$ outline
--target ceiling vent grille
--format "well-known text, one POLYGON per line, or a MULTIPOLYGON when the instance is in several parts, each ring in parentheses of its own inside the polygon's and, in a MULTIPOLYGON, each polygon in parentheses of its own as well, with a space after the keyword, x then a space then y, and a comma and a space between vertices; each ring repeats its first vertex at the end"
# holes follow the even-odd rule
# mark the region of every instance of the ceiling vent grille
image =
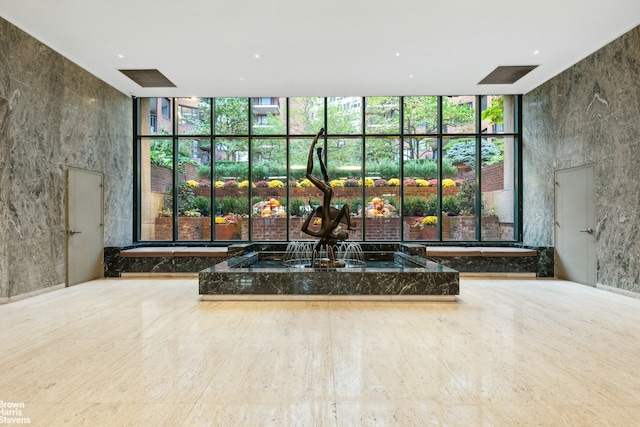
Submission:
POLYGON ((142 87, 148 88, 155 87, 153 88, 164 87, 177 87, 172 82, 156 69, 145 69, 123 70, 121 69, 120 71, 132 80, 142 87))
POLYGON ((526 66, 499 66, 477 84, 512 84, 514 83, 537 67, 537 65, 530 65, 526 66))

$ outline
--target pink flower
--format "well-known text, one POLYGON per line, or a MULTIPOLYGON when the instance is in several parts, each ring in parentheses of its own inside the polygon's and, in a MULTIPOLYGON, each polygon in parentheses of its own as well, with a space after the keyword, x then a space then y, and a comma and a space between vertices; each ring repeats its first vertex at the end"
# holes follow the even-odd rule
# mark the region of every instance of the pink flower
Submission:
POLYGON ((237 218, 234 216, 230 214, 228 214, 223 217, 228 224, 236 224, 237 222, 237 218))

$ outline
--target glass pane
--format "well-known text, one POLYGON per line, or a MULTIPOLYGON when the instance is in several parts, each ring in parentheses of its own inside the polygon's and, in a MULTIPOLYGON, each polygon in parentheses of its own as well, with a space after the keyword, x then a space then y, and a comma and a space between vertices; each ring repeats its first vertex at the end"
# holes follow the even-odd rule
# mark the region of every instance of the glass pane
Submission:
POLYGON ((293 135, 314 135, 323 127, 325 127, 324 120, 324 98, 305 97, 303 98, 289 98, 290 111, 289 116, 290 123, 289 128, 289 133, 293 135))
POLYGON ((472 138, 450 138, 444 140, 444 156, 454 164, 457 170, 455 178, 444 178, 441 183, 443 188, 442 211, 442 234, 443 240, 462 241, 477 241, 476 231, 476 140, 472 138))
POLYGON ((212 210, 211 201, 211 187, 209 157, 210 139, 179 138, 178 143, 179 172, 178 203, 178 214, 179 240, 211 240, 211 223, 210 219, 212 210))
POLYGON ((178 98, 178 133, 184 135, 211 135, 211 121, 210 117, 211 109, 211 98, 200 98, 190 97, 188 98, 178 98))
MULTIPOLYGON (((291 98, 267 97, 239 98, 138 98, 139 114, 138 129, 142 153, 140 171, 142 184, 141 241, 172 241, 174 224, 180 241, 234 240, 279 241, 318 238, 300 232, 307 215, 323 204, 323 193, 306 178, 307 161, 313 136, 324 126, 328 136, 321 138, 322 158, 327 161, 328 184, 333 188, 332 208, 348 211, 357 229, 349 232, 349 240, 382 241, 429 241, 441 238, 446 241, 513 241, 518 237, 515 232, 514 169, 515 97, 511 95, 480 96, 334 97, 330 98, 308 97, 291 98), (178 182, 173 183, 174 143, 178 151, 178 182), (403 102, 403 140, 398 139, 400 98, 403 102), (230 238, 222 229, 216 234, 216 216, 219 224, 232 223, 230 238), (257 223, 265 218, 274 223, 262 227, 257 223), (211 134, 211 117, 215 126, 213 138, 200 136, 211 134), (254 138, 249 159, 249 130, 254 138), (249 236, 249 221, 253 221, 253 236, 249 236), (437 198, 439 184, 442 188, 442 201, 437 198), (439 104, 442 112, 442 124, 438 123, 439 104), (286 169, 287 142, 290 170, 286 169), (475 196, 481 177, 482 189, 475 196), (442 169, 438 170, 440 154, 442 169)), ((313 176, 324 179, 315 150, 313 176)))
POLYGON ((248 135, 249 105, 248 98, 215 98, 214 103, 214 109, 215 131, 216 135, 248 135))
POLYGON ((329 183, 334 191, 334 196, 332 200, 332 206, 339 210, 343 210, 348 215, 355 230, 347 230, 346 223, 341 225, 341 229, 348 232, 349 236, 348 240, 362 241, 362 217, 361 212, 364 205, 362 198, 362 187, 368 184, 362 180, 363 169, 362 164, 362 138, 327 138, 327 167, 329 183), (359 214, 361 218, 354 218, 359 214))
POLYGON ((481 97, 481 116, 482 120, 481 125, 481 133, 490 134, 514 133, 515 100, 513 95, 494 95, 492 96, 485 96, 481 97))
POLYGON ((367 138, 365 146, 366 159, 365 174, 365 197, 366 203, 364 211, 366 240, 375 241, 396 241, 400 239, 400 182, 399 178, 400 156, 400 146, 398 138, 367 138))
POLYGON ((252 240, 263 241, 287 241, 287 198, 286 151, 286 139, 253 139, 252 144, 252 201, 252 240))
POLYGON ((139 112, 138 135, 169 135, 173 133, 173 100, 170 98, 139 98, 138 102, 139 108, 139 112))
POLYGON ((190 241, 211 240, 211 225, 210 219, 211 213, 211 190, 209 177, 210 169, 205 167, 201 169, 202 159, 198 156, 202 155, 206 160, 208 153, 200 149, 200 147, 209 145, 208 140, 204 141, 190 138, 179 138, 178 143, 178 158, 179 164, 178 187, 178 240, 190 241))
POLYGON ((358 97, 332 97, 328 99, 328 113, 327 134, 332 135, 350 135, 362 133, 362 98, 358 97))
MULTIPOLYGON (((404 162, 403 169, 404 179, 402 184, 404 194, 403 207, 404 241, 438 240, 437 190, 438 164, 437 160, 438 150, 438 138, 409 137, 404 139, 404 162)), ((445 163, 443 170, 447 170, 445 163)))
POLYGON ((500 153, 483 162, 481 171, 482 187, 482 215, 481 219, 482 231, 482 240, 515 240, 514 223, 515 214, 514 191, 515 182, 514 175, 514 137, 505 137, 503 138, 488 138, 483 141, 483 149, 496 148, 500 153))
POLYGON ((400 114, 399 107, 399 97, 369 97, 365 99, 366 105, 365 118, 366 134, 399 134, 399 128, 400 114))
POLYGON ((141 150, 140 163, 141 189, 141 241, 158 241, 173 240, 173 144, 171 139, 159 139, 141 138, 140 143, 141 150))
POLYGON ((404 133, 413 135, 426 134, 434 134, 438 132, 438 97, 434 96, 408 96, 404 98, 404 133))
POLYGON ((442 97, 442 112, 443 118, 442 129, 443 133, 448 133, 452 134, 461 133, 476 133, 475 118, 475 106, 476 96, 453 96, 451 97, 442 97))
POLYGON ((215 199, 214 209, 215 213, 214 222, 214 240, 249 240, 249 216, 250 208, 249 195, 248 156, 248 140, 244 138, 216 138, 214 142, 216 160, 214 164, 214 189, 215 199))
MULTIPOLYGON (((302 226, 307 217, 312 214, 314 209, 322 205, 323 193, 306 178, 307 161, 313 138, 299 138, 290 140, 290 198, 289 202, 290 224, 290 240, 316 240, 317 238, 302 232, 302 226)), ((317 157, 314 157, 314 163, 313 176, 321 177, 322 175, 317 157)), ((315 230, 319 229, 319 225, 314 221, 310 223, 310 228, 315 230)), ((324 147, 323 139, 317 143, 324 147)))
POLYGON ((285 135, 286 131, 286 98, 270 97, 260 97, 258 98, 251 98, 252 118, 252 134, 257 135, 285 135))

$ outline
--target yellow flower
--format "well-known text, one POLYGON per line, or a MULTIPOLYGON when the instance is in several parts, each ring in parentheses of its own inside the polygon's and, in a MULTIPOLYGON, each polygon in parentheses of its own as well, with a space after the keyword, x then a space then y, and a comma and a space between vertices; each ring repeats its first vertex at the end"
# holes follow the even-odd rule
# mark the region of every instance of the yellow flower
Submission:
POLYGON ((437 223, 437 216, 425 216, 422 221, 422 225, 426 226, 427 225, 436 225, 437 223))
POLYGON ((193 188, 198 187, 198 182, 197 182, 194 180, 187 180, 186 182, 189 186, 193 188))
POLYGON ((416 179, 416 185, 419 187, 427 187, 429 186, 429 182, 427 180, 421 179, 416 179))
MULTIPOLYGON (((249 181, 247 180, 245 180, 238 183, 238 188, 248 188, 249 186, 249 181)), ((255 184, 252 184, 252 188, 255 188, 255 184)))
POLYGON ((305 179, 298 183, 298 187, 310 188, 315 186, 314 185, 309 179, 305 179))
POLYGON ((278 180, 273 180, 269 182, 268 187, 271 188, 282 188, 284 187, 284 183, 282 181, 278 180))
POLYGON ((454 181, 450 179, 446 179, 442 180, 442 187, 455 187, 456 185, 455 181, 454 181))
POLYGON ((388 180, 388 184, 389 186, 393 186, 398 187, 400 184, 400 180, 397 178, 392 178, 388 180))
POLYGON ((413 224, 412 227, 416 227, 420 229, 422 229, 427 226, 433 226, 437 225, 437 216, 428 216, 421 218, 417 218, 413 224))
POLYGON ((331 181, 330 182, 330 186, 333 187, 344 187, 344 184, 342 180, 333 180, 331 181))
POLYGON ((227 220, 225 218, 218 216, 216 216, 215 219, 215 224, 227 224, 227 220))
POLYGON ((216 181, 215 184, 215 188, 220 188, 224 187, 224 182, 222 181, 216 181))
MULTIPOLYGON (((373 179, 369 178, 365 178, 365 187, 375 187, 375 182, 373 179)), ((362 186, 362 180, 361 178, 358 182, 358 186, 362 186)))

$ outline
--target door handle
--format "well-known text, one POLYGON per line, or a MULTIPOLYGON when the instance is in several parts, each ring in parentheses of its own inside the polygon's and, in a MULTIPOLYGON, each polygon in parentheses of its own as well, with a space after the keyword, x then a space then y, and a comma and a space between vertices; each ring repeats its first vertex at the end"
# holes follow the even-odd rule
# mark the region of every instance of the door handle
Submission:
POLYGON ((579 231, 581 232, 585 232, 591 234, 593 234, 594 230, 593 229, 589 227, 589 228, 582 230, 579 231))
POLYGON ((70 229, 68 232, 69 235, 72 235, 81 233, 81 231, 77 231, 70 229))

